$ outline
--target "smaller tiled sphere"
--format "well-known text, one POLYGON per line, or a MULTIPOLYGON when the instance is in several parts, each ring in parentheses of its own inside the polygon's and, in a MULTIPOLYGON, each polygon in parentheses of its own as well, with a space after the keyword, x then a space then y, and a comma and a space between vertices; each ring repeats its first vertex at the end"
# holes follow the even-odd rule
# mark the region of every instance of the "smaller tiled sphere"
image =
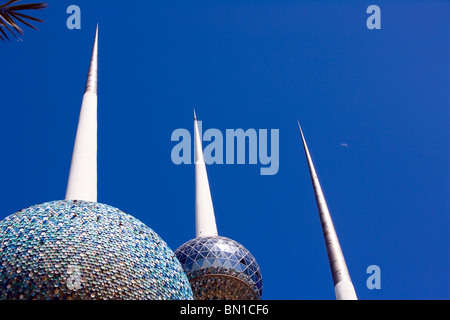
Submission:
POLYGON ((187 242, 178 248, 175 253, 188 277, 192 288, 195 300, 257 300, 261 299, 262 293, 262 278, 260 269, 255 259, 249 251, 243 246, 237 242, 228 238, 220 236, 213 236, 211 237, 198 237, 187 242))
POLYGON ((154 231, 138 220, 116 208, 104 204, 82 201, 54 201, 33 206, 10 215, 0 222, 0 299, 153 299, 193 299, 192 291, 185 273, 173 252, 167 245, 154 231))

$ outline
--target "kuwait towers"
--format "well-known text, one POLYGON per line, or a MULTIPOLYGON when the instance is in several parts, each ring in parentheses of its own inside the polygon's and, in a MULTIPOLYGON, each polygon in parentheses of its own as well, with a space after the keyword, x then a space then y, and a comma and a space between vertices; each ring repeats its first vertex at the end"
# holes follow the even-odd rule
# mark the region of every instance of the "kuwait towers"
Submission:
POLYGON ((338 300, 356 300, 357 298, 348 270, 339 242, 331 217, 322 189, 303 134, 300 123, 298 123, 302 139, 311 179, 315 195, 325 242, 335 290, 336 298, 338 300))
POLYGON ((247 249, 235 241, 218 235, 208 179, 203 155, 203 151, 196 117, 194 112, 195 184, 195 214, 196 238, 185 243, 176 250, 175 254, 181 263, 189 279, 196 300, 231 300, 235 299, 246 300, 261 299, 262 291, 262 278, 259 267, 255 259, 247 249))
POLYGON ((135 218, 114 207, 97 202, 97 77, 98 33, 97 29, 79 121, 65 200, 49 202, 33 206, 10 215, 0 222, 0 299, 193 299, 192 291, 182 267, 172 251, 162 239, 151 229, 135 218))

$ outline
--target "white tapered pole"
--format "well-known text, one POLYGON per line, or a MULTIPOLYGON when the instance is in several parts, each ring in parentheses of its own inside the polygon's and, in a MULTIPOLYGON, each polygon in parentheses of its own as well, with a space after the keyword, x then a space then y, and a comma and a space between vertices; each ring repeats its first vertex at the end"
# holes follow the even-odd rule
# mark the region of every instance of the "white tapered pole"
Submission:
POLYGON ((322 189, 304 137, 300 124, 298 123, 308 164, 313 187, 320 218, 327 251, 330 266, 337 300, 357 300, 356 293, 349 274, 348 270, 339 242, 331 217, 322 189))
POLYGON ((98 25, 97 27, 87 80, 81 108, 70 170, 65 200, 81 200, 93 202, 97 202, 97 85, 98 51, 98 25))
POLYGON ((195 172, 195 210, 196 232, 196 237, 214 236, 218 235, 215 217, 210 190, 203 153, 202 144, 196 117, 194 109, 194 150, 195 172))

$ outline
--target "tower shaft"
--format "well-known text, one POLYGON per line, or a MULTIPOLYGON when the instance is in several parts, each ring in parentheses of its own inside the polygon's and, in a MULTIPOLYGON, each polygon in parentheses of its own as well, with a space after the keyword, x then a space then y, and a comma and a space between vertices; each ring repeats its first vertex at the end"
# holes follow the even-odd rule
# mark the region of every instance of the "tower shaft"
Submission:
POLYGON ((335 290, 336 298, 338 300, 356 300, 357 298, 348 270, 333 223, 320 183, 311 157, 301 128, 299 123, 299 127, 302 138, 304 148, 313 187, 324 237, 335 290))
POLYGON ((65 200, 83 200, 93 202, 97 202, 97 79, 98 57, 98 27, 97 27, 86 86, 81 108, 70 170, 65 200))
POLYGON ((200 136, 197 120, 194 112, 194 150, 195 172, 195 211, 196 233, 196 237, 218 236, 215 217, 210 190, 203 153, 202 142, 200 136))

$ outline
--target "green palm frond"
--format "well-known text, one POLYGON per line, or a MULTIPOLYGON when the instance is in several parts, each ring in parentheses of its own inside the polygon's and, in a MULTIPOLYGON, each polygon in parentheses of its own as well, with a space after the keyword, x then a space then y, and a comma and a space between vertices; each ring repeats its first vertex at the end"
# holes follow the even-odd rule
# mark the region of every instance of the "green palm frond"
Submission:
POLYGON ((18 11, 27 10, 37 10, 42 9, 47 7, 47 3, 35 3, 31 4, 13 5, 21 0, 10 0, 0 6, 0 40, 9 40, 7 33, 8 30, 16 39, 18 39, 17 32, 20 36, 24 35, 23 31, 17 23, 17 21, 22 23, 31 28, 37 30, 37 28, 32 25, 24 19, 26 19, 38 22, 43 22, 43 20, 38 19, 34 17, 24 14, 18 11))

